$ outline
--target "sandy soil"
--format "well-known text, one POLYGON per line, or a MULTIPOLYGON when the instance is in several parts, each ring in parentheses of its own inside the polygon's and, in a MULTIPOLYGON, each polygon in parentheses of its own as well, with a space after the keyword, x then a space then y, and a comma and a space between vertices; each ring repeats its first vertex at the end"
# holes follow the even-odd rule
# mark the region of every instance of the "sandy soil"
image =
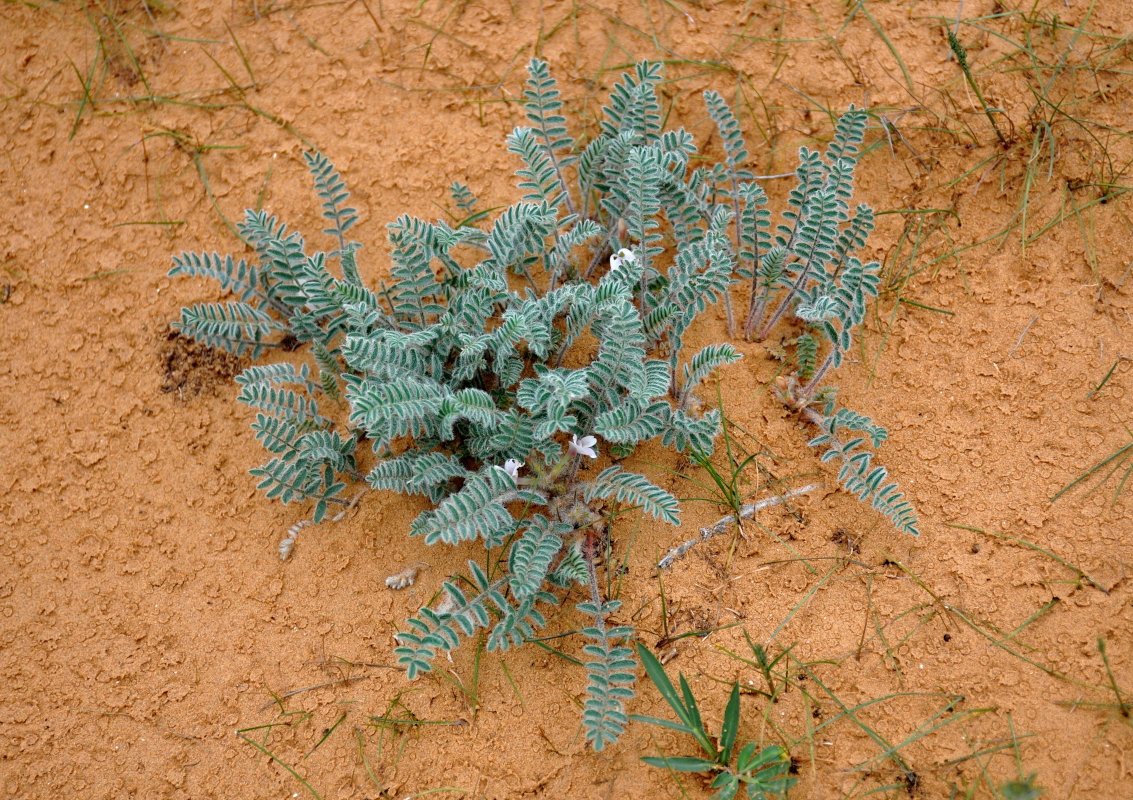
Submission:
MULTIPOLYGON (((321 226, 300 153, 316 145, 338 165, 361 208, 362 274, 375 283, 387 268, 383 225, 402 213, 442 216, 455 179, 495 206, 516 199, 504 136, 519 121, 523 67, 534 54, 548 59, 574 112, 590 121, 623 67, 638 58, 666 58, 671 119, 720 152, 699 95, 707 87, 736 99, 756 170, 769 174, 793 170, 797 145, 830 136, 829 115, 853 102, 876 108, 857 196, 883 212, 869 255, 885 261, 887 290, 868 321, 862 349, 838 377, 842 402, 889 427, 879 457, 919 506, 922 536, 912 539, 835 487, 759 517, 743 540, 719 536, 664 573, 665 619, 653 563, 723 511, 710 502, 687 501, 682 530, 632 520, 614 526, 613 547, 627 619, 682 670, 716 727, 731 683, 762 688, 744 633, 785 657, 787 688, 777 703, 745 693, 741 739, 789 744, 799 782, 792 797, 988 795, 1023 771, 1052 797, 1133 797, 1133 736, 1096 643, 1101 639, 1124 704, 1133 700, 1133 593, 1129 582, 1133 489, 1098 475, 1051 503, 1060 488, 1130 441, 1133 340, 1129 181, 1133 7, 1118 2, 965 2, 960 34, 986 102, 1002 109, 1003 147, 949 53, 945 33, 957 3, 687 3, 346 2, 281 4, 97 1, 0 5, 0 431, 0 794, 9 798, 404 797, 445 786, 464 797, 681 797, 673 777, 638 761, 642 754, 694 755, 692 740, 638 724, 602 755, 585 748, 578 721, 583 671, 534 645, 499 656, 466 645, 440 675, 410 684, 392 667, 393 633, 472 552, 431 549, 405 535, 418 503, 372 492, 341 522, 303 530, 291 561, 279 561, 278 541, 309 510, 264 499, 246 471, 264 460, 230 378, 242 365, 169 336, 181 305, 218 296, 213 284, 165 278, 173 253, 239 247, 225 223, 259 202, 313 236, 321 226), (430 565, 412 590, 391 592, 384 577, 420 560, 430 565), (1027 37, 1045 70, 1011 45, 1027 37)), ((821 470, 805 429, 764 390, 777 365, 762 345, 742 345, 746 358, 720 375, 725 412, 769 452, 759 462, 778 476, 811 476, 821 470)), ((654 689, 643 679, 632 712, 669 716, 654 689)), ((661 483, 683 498, 704 494, 692 483, 652 466, 661 483)), ((695 345, 726 337, 720 312, 697 330, 695 345)), ((552 622, 551 634, 579 626, 568 612, 552 622)), ((709 796, 705 784, 683 778, 689 797, 709 796)), ((647 450, 641 460, 679 467, 668 455, 647 450)), ((780 206, 788 182, 767 182, 780 206)), ((555 642, 577 654, 577 636, 555 642)))

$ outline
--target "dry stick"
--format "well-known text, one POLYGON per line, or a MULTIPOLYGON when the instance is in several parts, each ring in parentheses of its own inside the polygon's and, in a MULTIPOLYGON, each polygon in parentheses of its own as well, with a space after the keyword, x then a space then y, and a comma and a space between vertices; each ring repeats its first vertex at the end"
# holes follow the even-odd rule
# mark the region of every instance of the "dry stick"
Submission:
MULTIPOLYGON (((300 531, 307 526, 314 524, 312 520, 306 519, 298 522, 291 526, 280 544, 279 549, 281 560, 286 561, 291 555, 300 531)), ((338 498, 326 498, 346 506, 342 511, 335 515, 330 521, 335 522, 341 521, 347 514, 358 505, 362 498, 369 490, 360 490, 350 501, 345 501, 338 498)))
POLYGON ((713 525, 701 528, 700 535, 685 542, 672 550, 658 562, 656 568, 658 572, 668 568, 678 559, 682 557, 695 545, 708 540, 727 531, 730 523, 743 519, 751 518, 759 511, 824 486, 821 482, 790 490, 782 494, 742 506, 738 515, 734 514, 726 516, 713 525))
POLYGON ((1039 317, 1039 315, 1035 315, 1025 328, 1013 348, 1009 351, 1008 356, 1012 358, 1017 358, 1014 354, 1021 345, 1026 335, 1029 330, 1039 317))
POLYGON ((348 512, 354 509, 369 490, 363 489, 356 493, 352 499, 346 503, 346 507, 331 519, 332 522, 337 522, 342 520, 348 512))
POLYGON ((345 683, 361 680, 371 676, 365 675, 357 675, 294 690, 285 693, 278 696, 278 700, 275 699, 261 707, 258 711, 263 711, 275 705, 279 704, 279 700, 283 700, 302 693, 313 690, 330 687, 345 683))
POLYGON ((396 590, 400 590, 413 586, 418 576, 422 570, 428 569, 428 565, 423 562, 417 562, 395 574, 388 576, 385 580, 386 587, 396 590))

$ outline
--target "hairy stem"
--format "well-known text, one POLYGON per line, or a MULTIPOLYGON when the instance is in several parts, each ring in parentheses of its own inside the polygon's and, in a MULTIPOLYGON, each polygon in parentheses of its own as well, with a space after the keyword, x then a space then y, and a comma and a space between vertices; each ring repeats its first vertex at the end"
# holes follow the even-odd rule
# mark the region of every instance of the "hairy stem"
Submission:
MULTIPOLYGON (((738 189, 734 166, 729 169, 731 185, 731 199, 733 208, 734 220, 735 251, 737 260, 741 251, 741 234, 740 229, 741 221, 738 194, 738 189)), ((730 292, 724 291, 724 297, 728 337, 735 337, 735 319, 730 292)))
POLYGON ((700 535, 687 541, 672 549, 657 563, 656 570, 660 571, 668 568, 697 544, 708 540, 727 531, 731 523, 737 523, 741 520, 751 518, 760 510, 779 504, 823 486, 823 483, 815 483, 749 504, 742 506, 739 513, 725 516, 713 525, 701 528, 700 535))
POLYGON ((596 561, 597 556, 596 547, 596 538, 592 530, 588 529, 585 535, 582 549, 587 572, 588 584, 592 603, 599 611, 594 617, 596 626, 604 635, 606 631, 605 621, 600 611, 603 606, 598 583, 596 561))
POLYGON ((791 302, 806 284, 809 277, 811 266, 809 261, 803 265, 798 277, 787 294, 780 302, 775 311, 760 331, 757 338, 761 341, 765 339, 789 307, 791 302))
POLYGON ((822 364, 816 371, 812 378, 800 392, 797 401, 803 405, 807 405, 813 397, 816 392, 821 381, 826 373, 832 366, 836 357, 837 349, 837 345, 835 345, 822 364))
POLYGON ((758 288, 758 276, 753 265, 752 290, 748 313, 744 328, 744 341, 750 341, 754 331, 762 322, 770 294, 770 284, 764 286, 761 292, 757 292, 758 288))

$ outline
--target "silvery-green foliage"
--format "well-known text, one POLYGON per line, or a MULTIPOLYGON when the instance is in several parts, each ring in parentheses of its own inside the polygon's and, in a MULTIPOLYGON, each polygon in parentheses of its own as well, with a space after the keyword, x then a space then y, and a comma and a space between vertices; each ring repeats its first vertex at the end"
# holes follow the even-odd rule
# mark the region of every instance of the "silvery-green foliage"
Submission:
POLYGON ((624 711, 624 702, 634 696, 632 685, 635 680, 635 663, 631 648, 618 642, 627 641, 634 633, 628 626, 606 627, 604 621, 621 606, 620 601, 610 601, 603 604, 579 603, 579 610, 594 617, 597 625, 583 629, 583 634, 594 642, 583 647, 584 653, 594 659, 585 663, 589 678, 587 699, 584 706, 583 724, 596 750, 601 750, 605 744, 615 742, 623 730, 628 718, 624 711))
POLYGON ((831 400, 827 405, 819 424, 823 433, 809 442, 810 446, 823 446, 827 448, 821 460, 828 461, 838 458, 843 462, 838 479, 862 500, 871 502, 872 506, 889 517, 898 530, 919 536, 917 517, 912 505, 893 482, 886 483, 888 472, 884 466, 871 466, 873 453, 860 447, 867 442, 875 449, 888 437, 885 429, 872 423, 872 419, 843 408, 835 409, 831 400), (840 429, 849 432, 852 438, 843 442, 838 435, 840 429))
MULTIPOLYGON (((239 376, 240 400, 258 411, 252 428, 272 458, 254 472, 269 495, 286 501, 314 501, 314 521, 320 521, 350 483, 363 480, 375 489, 423 495, 433 503, 409 527, 428 544, 482 543, 489 552, 485 568, 470 561, 467 575, 447 582, 438 605, 422 609, 399 636, 396 656, 411 678, 431 670, 433 658, 483 629, 489 650, 506 649, 533 638, 571 587, 582 586, 588 596, 577 608, 595 621, 584 629, 588 689, 583 728, 596 750, 617 739, 634 678, 629 628, 606 624, 617 603, 601 596, 594 569, 604 503, 629 504, 674 525, 680 521, 676 498, 644 476, 615 464, 594 475, 579 470, 590 454, 622 458, 647 439, 705 457, 719 429, 719 413, 690 414, 690 394, 713 370, 740 358, 735 348, 721 343, 687 354, 683 339, 698 315, 727 295, 737 273, 751 278, 760 316, 775 298, 811 319, 812 337, 827 336, 839 362, 877 284, 875 267, 852 259, 873 221, 866 208, 849 215, 846 203, 864 120, 856 111, 841 123, 826 160, 805 150, 784 222, 772 232, 764 194, 743 164, 747 155, 737 121, 720 96, 708 92, 705 101, 724 138, 727 164, 689 169, 697 147, 688 131, 662 131, 659 64, 641 63, 615 86, 595 137, 582 147, 567 131, 560 93, 544 61, 532 60, 523 102, 527 122, 507 136, 507 149, 518 158, 519 201, 489 220, 469 188, 456 181, 449 190, 463 220, 429 222, 405 214, 388 225, 390 277, 374 290, 361 283, 356 256, 361 246, 346 237, 359 218, 340 176, 322 154, 306 155, 334 248, 311 253, 304 238, 264 211, 248 211, 239 231, 255 252, 254 263, 213 254, 181 254, 169 274, 214 278, 237 299, 184 308, 179 329, 199 341, 240 354, 304 345, 311 363, 255 365, 239 376)), ((876 470, 860 475, 866 494, 876 488, 876 470)), ((851 444, 841 450, 854 465, 862 465, 851 444)))
MULTIPOLYGON (((853 253, 864 246, 874 226, 874 211, 863 203, 850 211, 854 174, 868 116, 852 106, 837 122, 833 140, 823 154, 802 146, 796 171, 797 182, 777 225, 772 227, 764 192, 739 168, 747 151, 732 113, 719 97, 708 91, 705 96, 712 117, 720 132, 728 157, 720 176, 712 175, 731 202, 739 223, 735 227, 738 273, 750 280, 750 305, 744 328, 745 336, 765 339, 790 312, 805 328, 794 340, 796 370, 785 393, 792 406, 804 410, 819 398, 824 377, 841 365, 865 316, 867 303, 878 295, 880 263, 863 263, 853 253)), ((839 479, 852 491, 891 519, 898 530, 917 535, 917 514, 894 483, 884 483, 888 473, 882 467, 869 468, 873 453, 855 450, 866 441, 860 438, 843 445, 837 437, 837 429, 851 427, 850 420, 863 420, 881 437, 869 437, 875 449, 884 439, 884 429, 849 411, 828 409, 819 418, 825 433, 810 441, 811 446, 825 446, 824 462, 840 456, 845 463, 839 479)))

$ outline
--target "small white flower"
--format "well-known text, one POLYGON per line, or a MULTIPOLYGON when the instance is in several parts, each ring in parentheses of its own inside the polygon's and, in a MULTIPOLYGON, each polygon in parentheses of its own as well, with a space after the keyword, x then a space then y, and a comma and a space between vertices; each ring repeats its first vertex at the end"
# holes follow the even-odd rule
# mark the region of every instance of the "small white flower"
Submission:
POLYGON ((616 272, 621 267, 623 263, 633 263, 636 259, 635 254, 630 250, 626 248, 621 248, 617 254, 611 256, 610 261, 610 267, 612 272, 616 272))
POLYGON ((597 453, 594 448, 597 443, 597 439, 593 436, 587 435, 579 439, 576 435, 572 434, 571 440, 568 446, 569 452, 574 455, 579 456, 585 455, 593 459, 597 458, 597 453))
POLYGON ((502 470, 510 476, 514 480, 518 480, 518 473, 520 468, 524 466, 524 462, 517 459, 508 459, 502 467, 497 466, 497 468, 502 470))

